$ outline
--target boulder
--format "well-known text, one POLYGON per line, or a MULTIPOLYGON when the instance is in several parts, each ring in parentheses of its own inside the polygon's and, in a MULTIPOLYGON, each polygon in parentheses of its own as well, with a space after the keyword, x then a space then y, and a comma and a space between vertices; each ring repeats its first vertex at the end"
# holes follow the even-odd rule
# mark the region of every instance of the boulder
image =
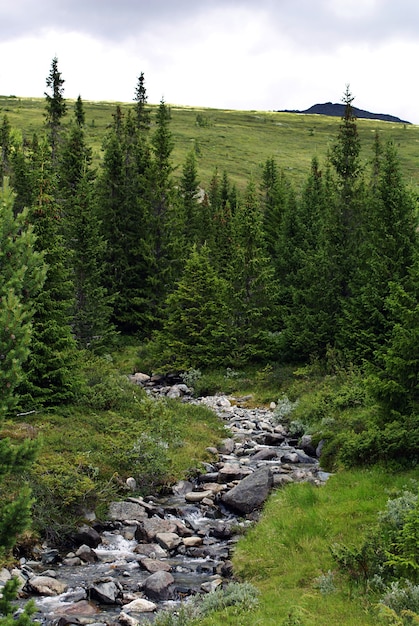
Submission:
POLYGON ((162 601, 169 600, 172 596, 173 592, 174 578, 169 572, 159 571, 146 578, 142 586, 143 590, 147 596, 153 600, 162 601))
POLYGON ((97 548, 101 542, 101 538, 99 533, 93 528, 87 525, 82 525, 73 536, 73 541, 77 546, 86 545, 92 548, 97 548))
POLYGON ((261 507, 268 496, 273 484, 273 478, 270 469, 266 467, 262 467, 242 480, 234 487, 226 493, 222 495, 222 502, 228 507, 243 514, 249 513, 261 507))
POLYGON ((89 589, 89 597, 96 600, 100 603, 105 604, 117 604, 122 595, 122 590, 120 584, 111 577, 105 577, 94 582, 94 583, 89 589))
POLYGON ((137 545, 134 551, 137 554, 154 559, 164 558, 167 557, 167 553, 161 546, 156 543, 145 543, 137 545))
POLYGON ((177 524, 173 521, 163 519, 157 516, 154 516, 150 518, 144 519, 137 529, 136 534, 136 539, 140 541, 145 540, 152 543, 156 537, 157 533, 173 533, 177 531, 177 524))
POLYGON ((93 563, 98 561, 99 559, 95 551, 87 545, 83 544, 85 545, 80 546, 76 552, 76 556, 84 562, 87 563, 93 563))
POLYGON ((251 473, 251 469, 243 467, 237 463, 227 463, 218 471, 218 482, 227 483, 236 480, 240 480, 251 473))
POLYGON ((109 515, 109 519, 116 521, 135 520, 142 520, 147 518, 147 513, 144 507, 134 502, 124 501, 119 502, 114 502, 110 503, 108 517, 109 515))
POLYGON ((151 558, 145 557, 140 562, 143 568, 147 570, 151 574, 152 574, 158 571, 164 571, 168 572, 171 571, 171 567, 169 563, 151 558))
POLYGON ((66 590, 66 585, 62 582, 53 577, 45 576, 33 576, 28 582, 27 584, 30 590, 40 595, 45 596, 54 596, 62 594, 66 590))
POLYGON ((138 613, 145 612, 152 612, 157 609, 157 605, 153 602, 150 601, 143 598, 138 598, 128 603, 123 606, 123 611, 127 613, 134 612, 138 613))
POLYGON ((175 533, 169 532, 156 533, 156 541, 165 549, 170 551, 176 549, 182 542, 181 538, 175 533))

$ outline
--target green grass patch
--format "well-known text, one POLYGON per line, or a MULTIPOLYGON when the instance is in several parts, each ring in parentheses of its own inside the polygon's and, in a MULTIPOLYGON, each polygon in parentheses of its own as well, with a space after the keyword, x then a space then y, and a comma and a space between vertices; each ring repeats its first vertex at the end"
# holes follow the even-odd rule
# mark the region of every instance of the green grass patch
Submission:
POLYGON ((221 623, 241 626, 270 625, 274 626, 299 624, 306 626, 325 624, 332 626, 365 626, 379 623, 371 598, 365 595, 362 588, 352 589, 339 574, 329 548, 336 542, 360 546, 370 528, 376 523, 378 512, 383 510, 390 495, 408 484, 411 478, 418 478, 418 472, 390 475, 378 468, 371 470, 346 471, 332 476, 324 487, 319 488, 309 484, 293 484, 272 495, 265 508, 260 522, 249 531, 238 543, 233 560, 236 574, 240 579, 251 583, 260 591, 259 604, 251 613, 243 612, 239 618, 227 609, 200 622, 201 626, 214 626, 221 623), (335 579, 335 585, 327 590, 325 582, 331 574, 335 579))
MULTIPOLYGON (((173 106, 169 105, 174 143, 173 160, 176 176, 180 176, 187 153, 193 150, 197 156, 198 172, 202 187, 208 189, 210 180, 217 168, 220 174, 225 170, 234 184, 240 189, 244 189, 249 179, 260 180, 260 167, 269 158, 275 158, 299 191, 309 172, 311 160, 315 155, 322 161, 335 140, 341 119, 327 116, 259 111, 239 111, 173 106)), ((379 131, 384 142, 391 138, 398 150, 403 171, 408 183, 417 191, 419 184, 419 153, 417 147, 419 139, 419 126, 360 119, 357 123, 362 147, 362 157, 365 163, 371 159, 375 132, 379 131)), ((44 123, 45 99, 19 98, 0 96, 0 116, 7 115, 12 126, 21 137, 31 139, 34 132, 38 133, 42 131, 44 123)), ((92 148, 95 165, 99 164, 103 155, 102 150, 103 140, 112 121, 117 102, 100 102, 84 101, 87 142, 92 148)), ((75 101, 68 100, 68 114, 63 121, 65 126, 70 124, 75 101)), ((135 103, 119 103, 124 112, 135 103)), ((152 119, 157 105, 151 105, 152 119)))

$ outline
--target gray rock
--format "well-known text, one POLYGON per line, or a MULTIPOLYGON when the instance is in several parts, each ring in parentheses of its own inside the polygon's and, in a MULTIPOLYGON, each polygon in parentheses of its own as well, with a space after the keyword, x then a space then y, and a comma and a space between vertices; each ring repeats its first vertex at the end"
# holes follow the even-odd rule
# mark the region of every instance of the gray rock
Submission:
POLYGON ((229 491, 222 495, 222 502, 230 508, 244 514, 250 513, 262 506, 268 496, 273 484, 273 478, 270 469, 266 467, 263 467, 258 469, 252 474, 245 478, 229 491))
POLYGON ((147 596, 153 600, 161 601, 170 599, 173 594, 174 577, 169 572, 159 571, 146 578, 142 586, 143 590, 147 596))
POLYGON ((163 519, 157 516, 153 516, 153 517, 143 520, 137 529, 136 534, 136 539, 141 541, 142 540, 149 542, 153 542, 158 533, 175 533, 177 530, 177 524, 173 521, 163 519))
POLYGON ((82 525, 73 536, 73 541, 77 546, 86 545, 92 548, 96 548, 101 542, 101 538, 98 532, 93 528, 87 525, 82 525))
POLYGON ((229 454, 233 453, 235 448, 235 444, 234 440, 230 438, 227 438, 222 440, 218 446, 218 451, 222 454, 229 454))
POLYGON ((164 571, 171 572, 171 567, 169 563, 151 558, 146 557, 146 558, 141 559, 140 564, 141 562, 142 567, 147 570, 151 574, 152 574, 158 571, 164 571))
POLYGON ((139 504, 133 502, 125 501, 115 502, 110 503, 108 516, 112 520, 118 521, 133 520, 142 520, 147 518, 147 513, 145 509, 139 504))
POLYGON ((157 609, 157 605, 150 601, 143 598, 138 598, 123 606, 123 611, 128 613, 131 612, 139 613, 146 612, 152 612, 157 609))
POLYGON ((62 582, 54 578, 47 576, 35 576, 28 580, 27 585, 30 590, 40 595, 45 596, 54 596, 62 594, 66 590, 66 585, 62 582))
POLYGON ((251 460, 253 461, 257 461, 270 460, 276 458, 278 458, 278 450, 274 448, 264 448, 259 450, 254 454, 252 455, 251 460))
POLYGON ((170 551, 176 549, 182 542, 181 538, 176 533, 172 532, 163 532, 156 534, 156 541, 165 549, 170 551))
POLYGON ((110 577, 106 577, 95 582, 89 589, 89 597, 96 600, 101 603, 106 604, 117 604, 122 596, 122 590, 119 583, 110 577))
POLYGON ((242 479, 251 473, 250 469, 242 466, 238 463, 227 463, 218 471, 218 482, 224 483, 242 479))
POLYGON ((76 552, 76 556, 84 562, 89 563, 93 563, 98 561, 99 559, 96 553, 93 549, 86 545, 81 545, 76 552))

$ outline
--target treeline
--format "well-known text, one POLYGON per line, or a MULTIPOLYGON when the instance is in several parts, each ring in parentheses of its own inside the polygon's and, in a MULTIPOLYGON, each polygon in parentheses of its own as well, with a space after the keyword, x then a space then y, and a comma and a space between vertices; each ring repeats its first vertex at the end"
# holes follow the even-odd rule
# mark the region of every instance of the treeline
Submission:
POLYGON ((303 189, 295 191, 274 158, 263 164, 261 181, 250 181, 242 194, 229 181, 228 172, 215 172, 208 189, 200 189, 194 152, 190 153, 175 180, 169 107, 162 100, 154 117, 148 107, 143 73, 137 80, 134 103, 125 115, 117 105, 104 143, 102 164, 95 170, 86 140, 83 102, 79 96, 73 111, 69 112, 57 59, 53 59, 47 82, 44 135, 18 141, 5 116, 0 131, 0 172, 5 181, 2 198, 1 292, 2 300, 2 388, 5 410, 17 405, 23 410, 75 400, 79 390, 78 360, 82 351, 106 352, 118 335, 133 335, 147 342, 150 367, 167 371, 285 361, 295 363, 326 359, 332 353, 346 365, 372 366, 375 393, 389 410, 403 415, 417 413, 418 306, 417 203, 403 181, 396 149, 391 143, 382 145, 378 134, 369 164, 360 160, 360 143, 349 90, 344 94, 345 113, 334 144, 322 165, 314 158, 303 189))

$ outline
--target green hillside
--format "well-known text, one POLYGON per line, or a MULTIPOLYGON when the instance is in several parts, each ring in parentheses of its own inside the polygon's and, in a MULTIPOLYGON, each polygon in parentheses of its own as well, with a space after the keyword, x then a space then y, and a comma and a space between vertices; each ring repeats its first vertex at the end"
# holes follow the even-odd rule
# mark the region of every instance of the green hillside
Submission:
MULTIPOLYGON (((240 111, 196 108, 171 105, 171 129, 174 141, 173 162, 175 168, 180 169, 188 152, 194 150, 198 160, 198 170, 202 186, 206 187, 216 167, 220 172, 227 171, 231 180, 242 189, 251 176, 258 181, 260 165, 273 156, 298 188, 307 175, 312 157, 316 156, 322 161, 335 138, 340 122, 339 118, 315 115, 254 111, 240 111)), ((375 132, 379 131, 383 140, 392 139, 397 147, 406 181, 416 190, 419 186, 419 126, 359 119, 358 128, 365 160, 371 159, 371 148, 375 132)), ((20 98, 0 96, 0 116, 7 115, 12 127, 28 138, 44 127, 45 99, 20 98)), ((118 102, 88 102, 84 103, 86 117, 86 135, 93 149, 96 163, 102 158, 101 146, 118 102)), ((68 114, 66 120, 70 122, 74 101, 68 100, 68 114)), ((119 103, 123 110, 132 105, 128 103, 119 103)), ((151 104, 152 111, 157 108, 151 104)))

